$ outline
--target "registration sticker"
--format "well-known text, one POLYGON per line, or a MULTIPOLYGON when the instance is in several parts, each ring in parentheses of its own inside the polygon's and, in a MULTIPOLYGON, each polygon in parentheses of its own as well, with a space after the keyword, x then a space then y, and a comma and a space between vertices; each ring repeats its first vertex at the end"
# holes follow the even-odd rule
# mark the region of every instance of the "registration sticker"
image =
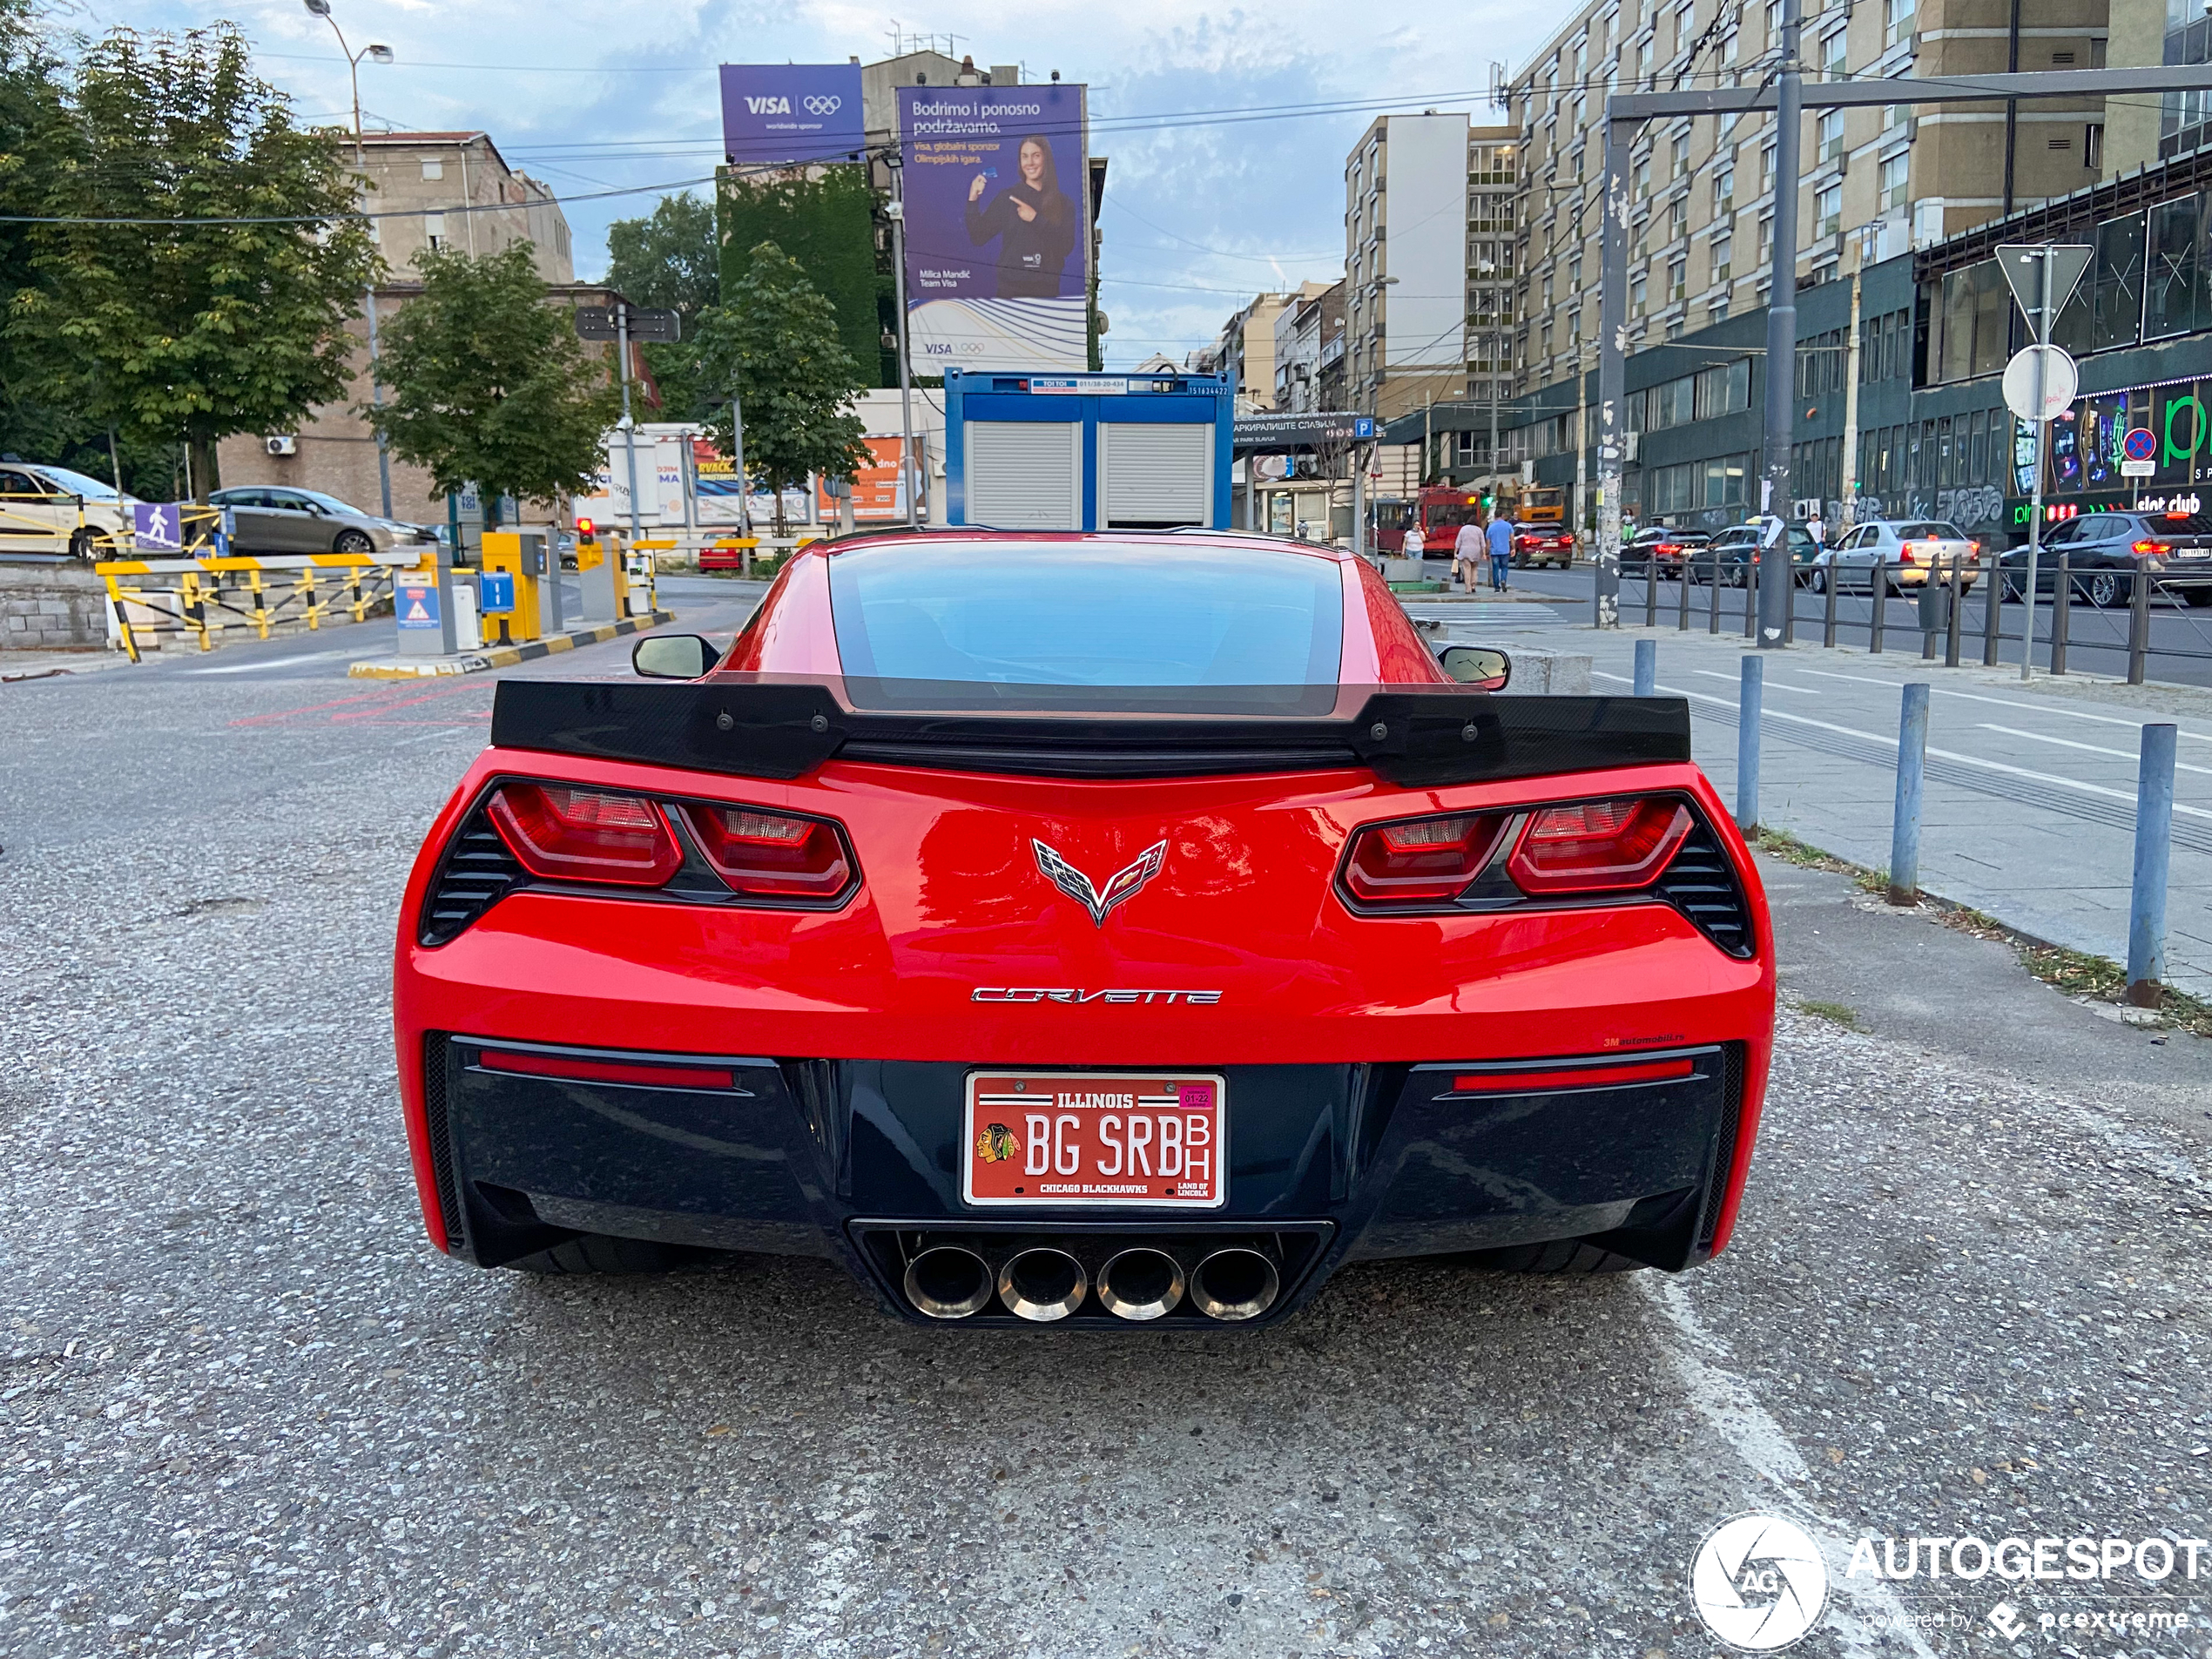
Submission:
POLYGON ((1217 1209, 1224 1204, 1225 1089, 1219 1075, 978 1071, 967 1077, 962 1197, 970 1206, 1009 1208, 1049 1206, 1217 1209))

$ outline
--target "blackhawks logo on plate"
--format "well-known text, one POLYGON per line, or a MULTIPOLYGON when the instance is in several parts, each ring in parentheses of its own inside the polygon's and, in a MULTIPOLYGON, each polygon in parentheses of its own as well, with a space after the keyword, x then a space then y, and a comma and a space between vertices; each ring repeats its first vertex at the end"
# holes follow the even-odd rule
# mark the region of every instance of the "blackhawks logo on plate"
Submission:
POLYGON ((977 1157, 988 1163, 995 1163, 1014 1157, 1018 1150, 1018 1143, 1013 1131, 1004 1124, 994 1123, 988 1125, 978 1136, 975 1147, 977 1157))

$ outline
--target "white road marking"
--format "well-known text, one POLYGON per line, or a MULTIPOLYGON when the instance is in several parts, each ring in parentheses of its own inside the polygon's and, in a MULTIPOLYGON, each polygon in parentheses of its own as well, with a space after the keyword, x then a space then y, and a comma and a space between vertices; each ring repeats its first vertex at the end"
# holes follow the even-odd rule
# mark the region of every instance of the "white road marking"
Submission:
POLYGON ((1831 1594, 1826 1621, 1835 1628, 1843 1652, 1855 1657, 1888 1651, 1880 1637, 1903 1642, 1919 1659, 1936 1659, 1932 1650, 1912 1624, 1902 1603, 1885 1581, 1851 1578, 1845 1572, 1859 1531, 1816 1510, 1804 1489, 1811 1476, 1803 1454, 1742 1378, 1724 1367, 1728 1348, 1704 1328, 1680 1282, 1670 1276, 1644 1271, 1631 1280, 1668 1321, 1679 1340, 1662 1345, 1694 1409, 1753 1472, 1770 1483, 1775 1505, 1802 1524, 1817 1541, 1828 1563, 1831 1594))
MULTIPOLYGON (((1984 722, 1979 728, 2030 740, 2131 760, 2140 759, 2137 752, 2085 743, 1984 722)), ((2192 765, 2175 761, 2176 771, 2212 776, 2212 768, 2192 765)))
POLYGON ((192 675, 230 674, 277 668, 341 657, 359 655, 359 647, 351 647, 268 659, 259 659, 221 666, 182 671, 192 675))
MULTIPOLYGON (((2097 795, 2134 805, 2134 794, 2060 775, 2043 772, 1930 745, 1925 754, 2078 792, 2097 795)), ((1763 717, 1814 727, 1895 748, 1899 739, 1894 736, 1885 736, 1777 710, 1764 710, 1763 717)), ((1731 700, 1686 689, 1656 685, 1656 691, 1737 709, 1738 705, 1731 700)), ((2212 811, 2176 803, 2173 806, 2174 813, 2212 821, 2212 811)), ((1593 671, 1594 675, 1621 682, 1624 677, 1593 671)))
MULTIPOLYGON (((2052 704, 2033 703, 1965 692, 1941 687, 1931 687, 1934 695, 1973 701, 2020 710, 2132 728, 2148 723, 2143 720, 2093 713, 2052 704)), ((1876 677, 1846 674, 1804 668, 1799 671, 1817 677, 1895 688, 1904 683, 1876 677)), ((2212 742, 2212 734, 2182 729, 2179 735, 2196 740, 2212 742)))

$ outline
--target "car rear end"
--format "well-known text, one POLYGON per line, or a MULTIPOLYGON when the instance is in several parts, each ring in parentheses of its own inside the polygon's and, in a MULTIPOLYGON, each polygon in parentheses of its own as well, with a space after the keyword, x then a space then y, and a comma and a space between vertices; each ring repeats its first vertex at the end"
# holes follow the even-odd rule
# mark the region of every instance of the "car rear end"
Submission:
POLYGON ((1521 566, 1554 565, 1560 568, 1572 567, 1575 543, 1573 533, 1563 525, 1527 523, 1518 527, 1513 538, 1514 563, 1521 566))
POLYGON ((1896 586, 1921 586, 1931 579, 1947 582, 1957 570, 1961 589, 1971 590, 1978 577, 1981 549, 1979 541, 1965 536, 1957 527, 1943 521, 1911 521, 1894 526, 1895 544, 1886 555, 1895 564, 1889 573, 1896 586))
POLYGON ((2212 515, 2197 512, 2142 513, 2133 521, 2134 535, 2128 550, 2132 557, 2141 560, 2159 588, 2193 607, 2212 604, 2212 515))
MULTIPOLYGON (((1773 1008, 1772 944, 1755 873, 1717 796, 1689 759, 1679 700, 1488 697, 1427 676, 1413 631, 1366 567, 1329 561, 1348 611, 1373 607, 1371 637, 1299 685, 1241 678, 1267 668, 1247 651, 1204 685, 948 680, 940 671, 1035 636, 1022 605, 913 604, 856 578, 815 673, 723 671, 693 684, 503 683, 488 749, 434 826, 405 894, 395 987, 401 1076, 427 1226, 440 1246, 485 1265, 529 1260, 581 1238, 830 1257, 909 1319, 1204 1325, 1280 1318, 1347 1260, 1477 1251, 1507 1262, 1548 1251, 1681 1269, 1725 1244, 1756 1130, 1773 1008)), ((1291 581, 1241 622, 1295 653, 1320 636, 1291 581)), ((795 560, 779 589, 818 581, 846 553, 795 560)), ((1153 618, 1189 617, 1197 599, 1168 592, 1153 618)), ((767 625, 803 632, 798 601, 767 625)))

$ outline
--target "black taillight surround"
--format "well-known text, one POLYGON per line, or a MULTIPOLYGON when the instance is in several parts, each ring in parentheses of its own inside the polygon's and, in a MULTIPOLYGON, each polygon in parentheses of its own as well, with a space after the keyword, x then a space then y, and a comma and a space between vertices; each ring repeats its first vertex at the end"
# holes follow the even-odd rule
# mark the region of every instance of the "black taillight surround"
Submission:
POLYGON ((1391 920, 1663 905, 1676 910, 1727 955, 1746 961, 1757 953, 1750 941, 1749 904, 1741 882, 1703 812, 1691 797, 1676 790, 1625 792, 1642 800, 1673 800, 1689 811, 1690 833, 1649 881, 1638 887, 1580 894, 1535 895, 1519 888, 1506 868, 1532 816, 1545 810, 1624 799, 1623 792, 1614 792, 1488 808, 1468 808, 1459 813, 1433 810, 1359 823, 1350 829, 1340 853, 1332 886, 1341 904, 1361 919, 1391 920), (1512 819, 1497 839, 1482 869, 1454 900, 1399 905, 1375 904, 1360 900, 1351 889, 1347 875, 1359 833, 1391 825, 1458 815, 1507 816, 1512 819), (1669 887, 1669 875, 1687 855, 1716 853, 1726 872, 1736 921, 1716 927, 1699 907, 1683 903, 1669 887), (1723 932, 1741 934, 1740 941, 1722 936, 1723 932))
POLYGON ((841 821, 814 813, 746 802, 630 788, 590 781, 505 773, 485 781, 443 852, 425 894, 416 931, 418 941, 428 948, 442 946, 459 936, 504 897, 517 892, 614 899, 628 901, 761 910, 825 913, 840 910, 851 902, 864 880, 849 833, 841 821), (488 809, 490 800, 502 786, 521 784, 569 789, 593 789, 643 798, 653 803, 683 854, 682 863, 668 881, 656 887, 542 877, 525 868, 502 838, 488 809), (848 869, 846 882, 835 894, 825 896, 765 896, 738 892, 715 871, 698 843, 684 808, 726 809, 737 807, 826 825, 836 836, 848 869), (496 890, 469 906, 463 920, 459 907, 446 902, 447 921, 436 919, 449 881, 467 875, 457 867, 489 836, 497 842, 514 870, 496 890))

